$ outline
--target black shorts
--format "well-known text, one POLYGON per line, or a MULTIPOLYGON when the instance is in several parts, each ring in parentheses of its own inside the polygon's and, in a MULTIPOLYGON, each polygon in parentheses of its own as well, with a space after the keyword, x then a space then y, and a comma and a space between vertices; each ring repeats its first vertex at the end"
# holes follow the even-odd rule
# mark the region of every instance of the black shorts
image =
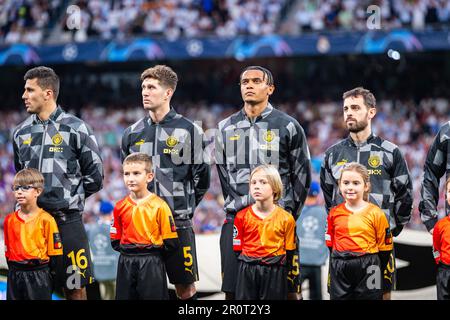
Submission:
POLYGON ((63 248, 63 262, 57 272, 60 283, 58 285, 70 290, 82 288, 93 282, 92 263, 88 238, 83 224, 81 215, 76 213, 60 216, 54 216, 58 226, 61 237, 63 248))
POLYGON ((164 258, 165 266, 170 283, 175 284, 191 284, 199 280, 198 269, 198 265, 196 251, 195 234, 192 227, 177 227, 177 232, 179 240, 179 247, 174 251, 169 254, 165 253, 164 258))
POLYGON ((440 300, 450 300, 450 267, 449 265, 439 264, 437 271, 436 278, 437 299, 440 300))
POLYGON ((160 252, 155 253, 139 255, 131 255, 121 254, 119 258, 118 265, 116 283, 116 300, 168 300, 169 296, 165 269, 160 252))
POLYGON ((253 264, 238 260, 237 282, 235 294, 235 300, 286 300, 288 291, 287 269, 285 266, 275 265, 267 265, 253 264))
POLYGON ((380 260, 377 254, 367 254, 363 256, 346 259, 332 257, 330 265, 330 300, 381 300, 383 295, 382 282, 382 269, 380 266, 380 260))
POLYGON ((222 284, 221 291, 228 293, 234 293, 236 289, 238 266, 238 260, 235 253, 233 249, 233 239, 234 219, 234 215, 227 215, 221 230, 220 241, 221 266, 222 280, 222 284))
POLYGON ((390 291, 395 290, 396 286, 396 272, 395 257, 395 253, 393 249, 390 254, 389 259, 387 264, 384 268, 383 275, 383 293, 392 292, 390 291))
POLYGON ((10 264, 9 266, 7 280, 7 300, 51 300, 52 296, 53 282, 48 265, 37 266, 33 267, 16 267, 10 264))

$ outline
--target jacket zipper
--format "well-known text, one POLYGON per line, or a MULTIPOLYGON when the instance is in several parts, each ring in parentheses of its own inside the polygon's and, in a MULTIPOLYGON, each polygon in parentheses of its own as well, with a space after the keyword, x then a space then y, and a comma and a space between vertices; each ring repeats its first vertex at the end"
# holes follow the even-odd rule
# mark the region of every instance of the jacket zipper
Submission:
POLYGON ((357 149, 357 163, 360 163, 360 147, 358 144, 357 149))
POLYGON ((47 124, 43 124, 44 130, 42 138, 41 147, 40 155, 40 159, 38 169, 41 173, 42 171, 43 155, 45 143, 45 139, 47 130, 47 124))
POLYGON ((254 124, 252 120, 250 122, 249 142, 249 152, 250 150, 249 156, 250 170, 253 170, 254 164, 252 160, 253 160, 253 151, 252 144, 254 132, 254 124))
MULTIPOLYGON (((158 140, 160 128, 159 123, 154 124, 156 125, 155 133, 155 137, 154 142, 155 140, 154 147, 154 155, 155 157, 158 153, 157 152, 158 140)), ((157 185, 156 170, 157 168, 156 165, 154 170, 155 172, 154 180, 155 194, 158 195, 157 189, 157 185)))
MULTIPOLYGON (((250 175, 255 165, 253 162, 253 151, 252 144, 254 132, 255 131, 254 126, 254 120, 252 119, 250 119, 250 123, 249 142, 249 155, 250 171, 250 175)), ((249 194, 247 195, 248 199, 248 204, 251 204, 251 195, 249 194)))

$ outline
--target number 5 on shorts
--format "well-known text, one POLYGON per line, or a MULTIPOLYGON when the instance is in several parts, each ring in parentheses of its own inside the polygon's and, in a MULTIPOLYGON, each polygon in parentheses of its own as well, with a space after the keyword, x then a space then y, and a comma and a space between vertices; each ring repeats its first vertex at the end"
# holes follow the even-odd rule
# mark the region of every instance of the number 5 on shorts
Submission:
POLYGON ((190 254, 191 248, 190 246, 186 246, 184 247, 183 248, 183 254, 185 259, 186 259, 184 263, 185 267, 191 267, 193 263, 193 258, 191 252, 190 254))
POLYGON ((292 259, 292 267, 293 265, 292 271, 292 275, 294 276, 298 276, 300 272, 299 269, 299 264, 298 260, 299 256, 298 255, 294 255, 292 259))

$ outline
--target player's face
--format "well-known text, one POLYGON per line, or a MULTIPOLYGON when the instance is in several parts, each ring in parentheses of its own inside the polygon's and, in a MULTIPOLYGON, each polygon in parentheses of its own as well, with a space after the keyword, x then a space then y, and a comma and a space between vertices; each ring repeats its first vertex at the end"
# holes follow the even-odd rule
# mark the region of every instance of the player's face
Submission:
POLYGON ((268 101, 269 97, 274 91, 274 85, 267 85, 267 77, 262 71, 258 70, 248 70, 243 73, 241 77, 240 82, 241 95, 244 102, 248 104, 255 105, 263 102, 268 101))
POLYGON ((14 185, 13 187, 15 199, 19 205, 26 205, 36 203, 37 199, 41 192, 38 188, 35 188, 31 186, 22 186, 14 185))
POLYGON ((159 80, 151 78, 145 78, 141 86, 142 92, 143 106, 145 110, 151 111, 155 111, 165 104, 170 98, 173 90, 161 86, 159 80))
POLYGON ((343 171, 339 187, 342 195, 346 201, 353 202, 359 201, 363 199, 364 193, 368 191, 369 186, 365 184, 362 176, 358 172, 354 171, 343 171))
POLYGON ((148 173, 145 169, 145 164, 140 162, 132 162, 128 163, 125 163, 123 167, 123 175, 125 184, 130 192, 134 192, 136 193, 141 192, 147 188, 147 184, 152 181, 153 177, 153 173, 148 173))
POLYGON ((24 101, 27 112, 31 114, 36 114, 40 113, 48 99, 48 90, 44 90, 38 85, 36 77, 35 79, 27 79, 24 88, 24 92, 22 98, 24 101))
POLYGON ((343 113, 344 111, 344 120, 347 128, 350 132, 357 133, 366 129, 370 121, 376 113, 375 108, 369 108, 364 104, 364 100, 362 96, 356 97, 349 97, 344 100, 343 113))
POLYGON ((250 183, 250 193, 254 200, 257 201, 265 201, 269 199, 273 199, 273 190, 270 184, 264 171, 260 170, 260 171, 255 172, 252 177, 250 183))

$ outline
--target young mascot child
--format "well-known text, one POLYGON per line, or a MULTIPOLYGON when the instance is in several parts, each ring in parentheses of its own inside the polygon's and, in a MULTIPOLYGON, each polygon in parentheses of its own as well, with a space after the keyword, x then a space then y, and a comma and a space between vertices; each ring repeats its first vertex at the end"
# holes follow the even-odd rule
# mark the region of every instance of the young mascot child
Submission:
POLYGON ((239 255, 237 281, 235 299, 240 300, 282 300, 287 299, 288 291, 288 279, 299 274, 298 260, 293 267, 292 258, 296 250, 295 229, 296 224, 292 215, 277 205, 282 193, 282 184, 280 176, 276 168, 268 165, 262 165, 253 170, 250 179, 250 193, 254 200, 254 204, 238 212, 234 221, 233 249, 239 255))
POLYGON ((36 169, 28 168, 18 172, 14 178, 13 185, 14 196, 20 208, 7 216, 4 222, 4 231, 5 253, 8 265, 7 288, 7 300, 51 300, 52 293, 56 278, 56 271, 62 260, 62 243, 56 222, 50 214, 37 206, 37 198, 43 192, 44 176, 36 169))
MULTIPOLYGON (((433 249, 434 257, 438 266, 436 278, 437 296, 438 300, 450 300, 450 216, 446 216, 437 222, 433 231, 433 249)), ((448 178, 446 182, 446 199, 448 204, 450 205, 450 178, 448 178)))
POLYGON ((382 266, 386 265, 393 247, 391 234, 388 221, 384 212, 377 206, 368 202, 368 195, 370 191, 370 181, 367 169, 360 164, 353 162, 343 166, 339 182, 339 188, 345 202, 333 208, 329 213, 326 237, 327 246, 331 248, 330 279, 330 299, 362 299, 366 300, 381 299, 383 294, 382 285, 382 266))
POLYGON ((151 157, 143 153, 133 153, 126 157, 123 163, 123 172, 125 184, 131 193, 115 205, 114 212, 114 220, 110 231, 111 243, 114 249, 120 252, 116 283, 116 300, 160 300, 169 298, 166 277, 166 272, 161 254, 162 250, 175 250, 178 245, 178 238, 172 214, 166 202, 147 189, 147 185, 153 178, 151 157))

